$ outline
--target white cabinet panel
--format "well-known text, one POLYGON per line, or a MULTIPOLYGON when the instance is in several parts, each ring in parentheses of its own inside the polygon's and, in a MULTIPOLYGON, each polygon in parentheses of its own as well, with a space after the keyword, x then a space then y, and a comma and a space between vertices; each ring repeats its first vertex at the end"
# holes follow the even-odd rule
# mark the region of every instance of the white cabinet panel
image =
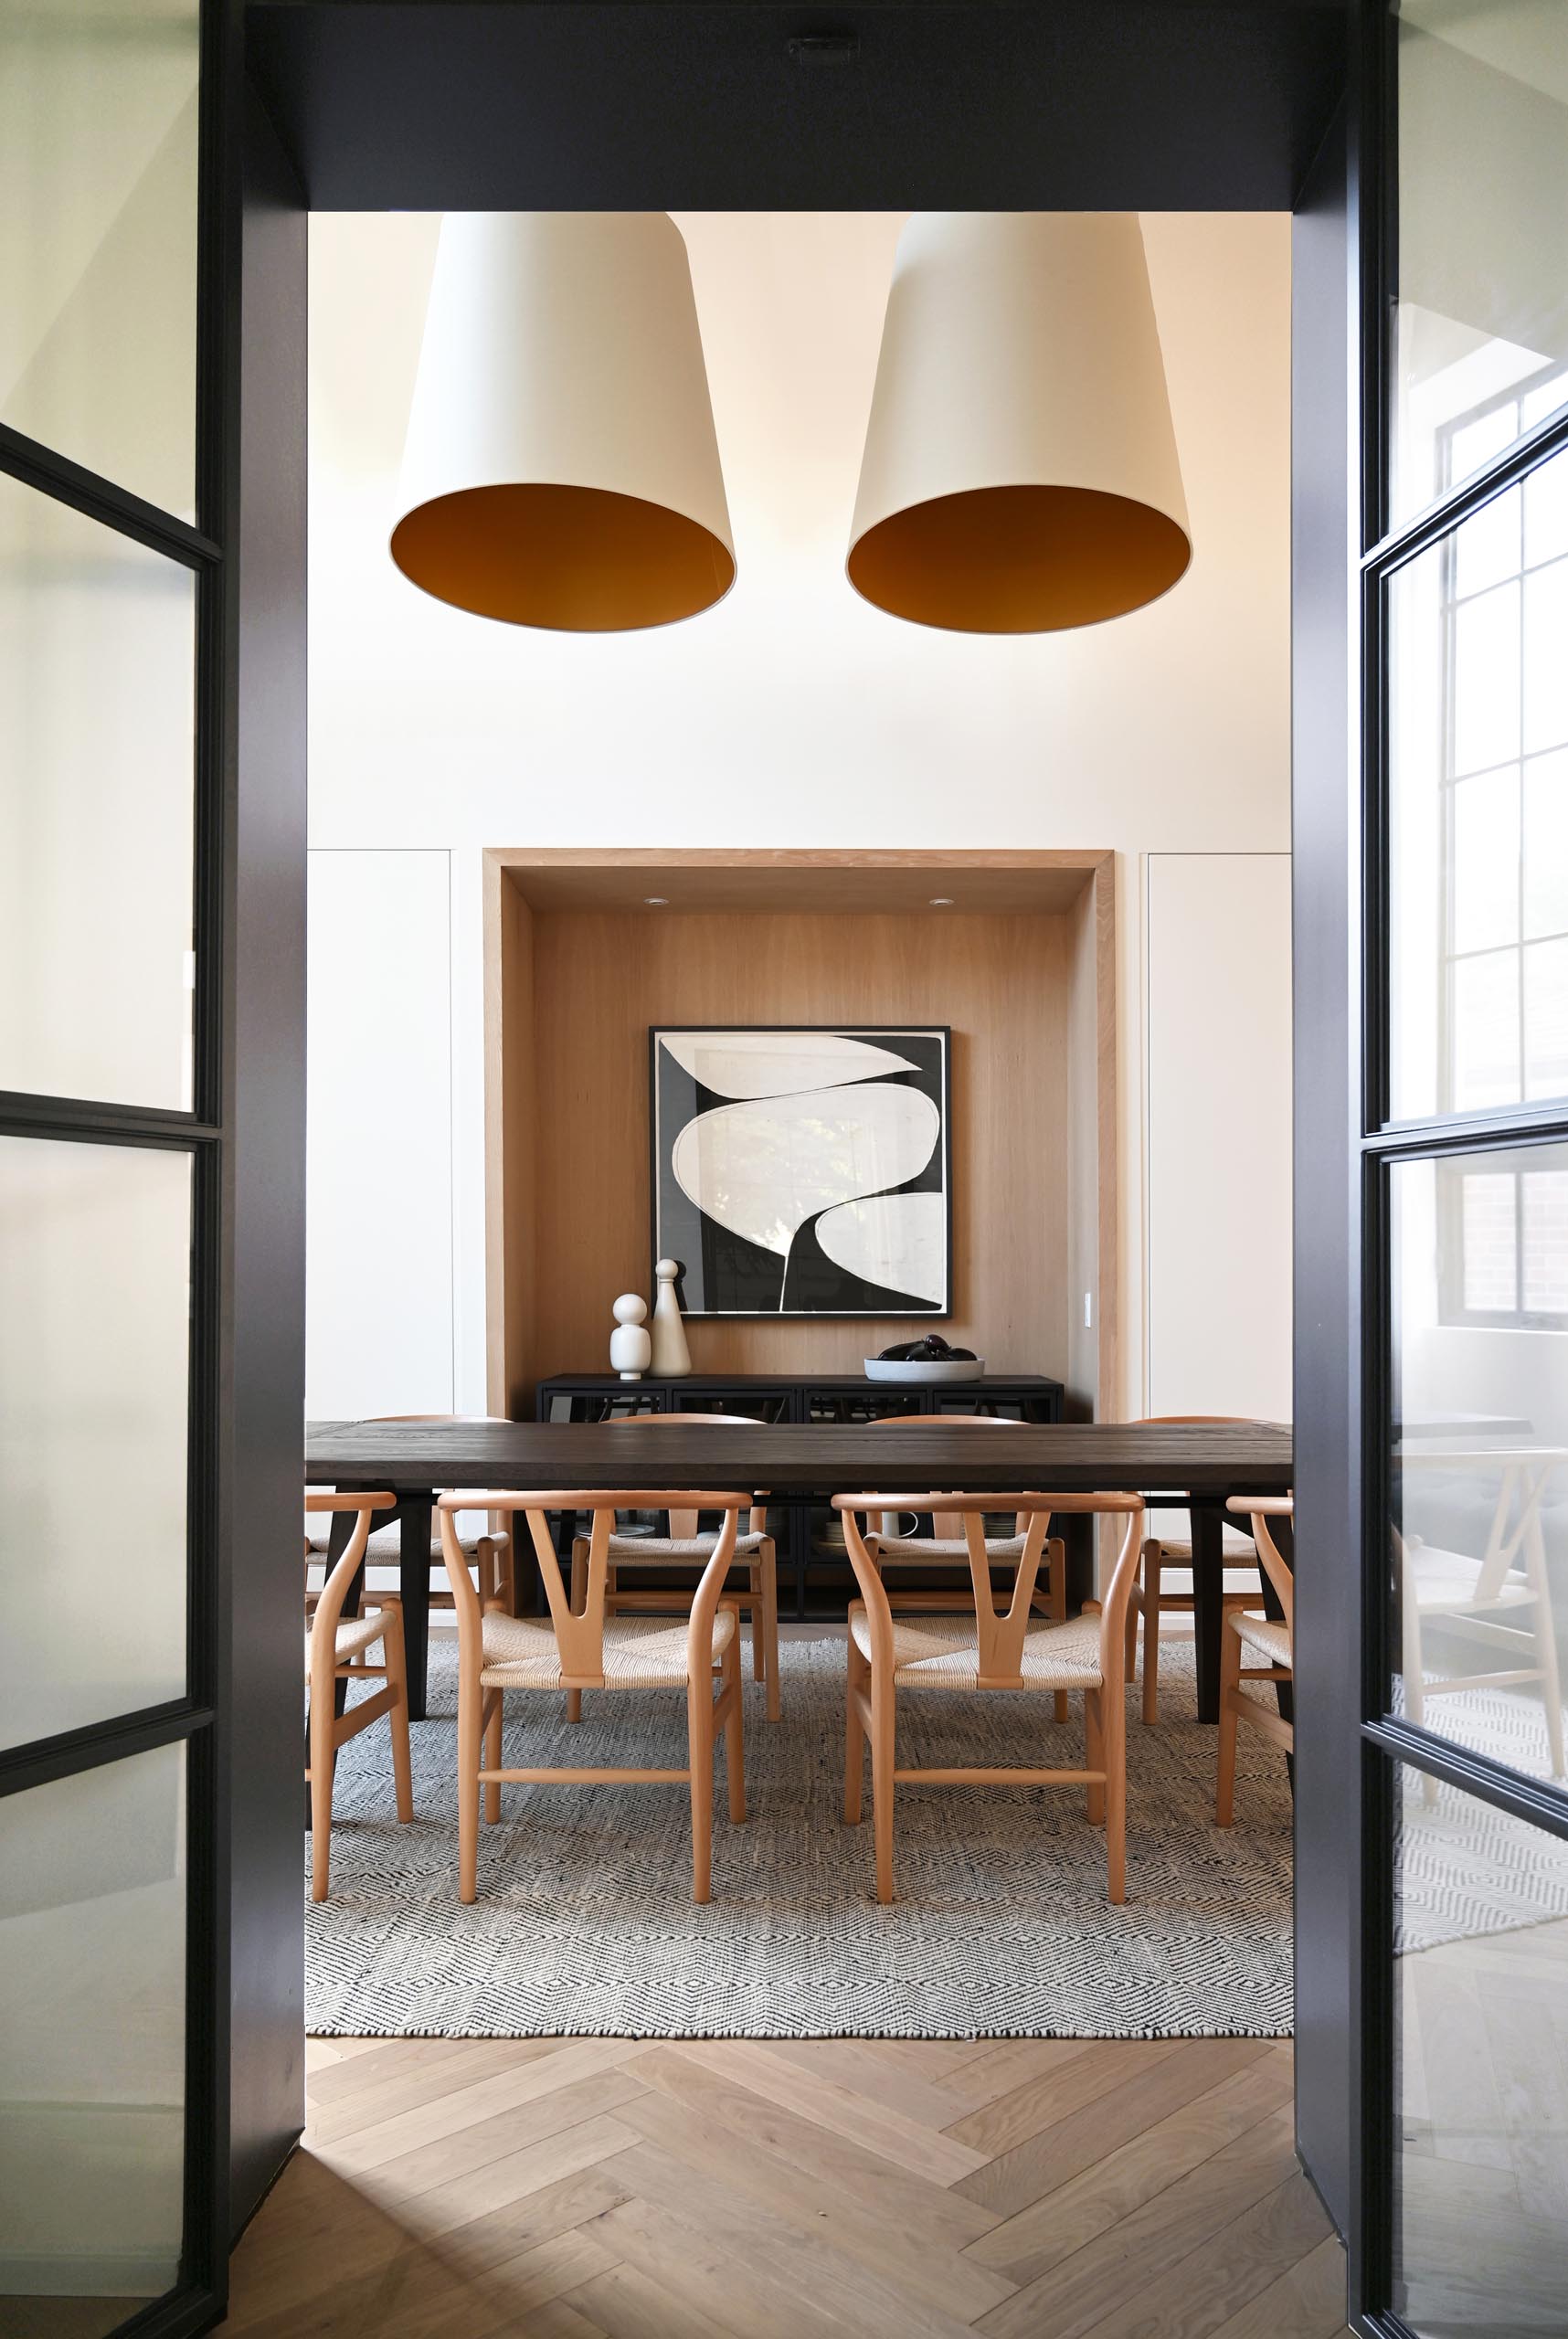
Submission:
POLYGON ((314 1418, 453 1410, 453 1340, 450 854, 444 851, 318 851, 310 855, 308 999, 307 1305, 307 1413, 314 1418))
POLYGON ((1291 1414, 1291 1095, 1290 863, 1288 854, 1150 854, 1147 866, 1147 1016, 1148 1409, 1151 1413, 1215 1413, 1288 1420, 1291 1414))

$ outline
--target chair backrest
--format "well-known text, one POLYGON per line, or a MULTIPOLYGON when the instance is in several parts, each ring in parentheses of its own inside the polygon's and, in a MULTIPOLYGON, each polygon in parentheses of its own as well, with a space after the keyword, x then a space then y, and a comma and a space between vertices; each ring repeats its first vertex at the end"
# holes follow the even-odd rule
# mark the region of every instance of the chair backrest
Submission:
MULTIPOLYGON (((461 1414, 446 1413, 415 1413, 407 1414, 366 1417, 371 1422, 388 1424, 411 1424, 446 1423, 456 1424, 509 1424, 510 1417, 503 1416, 461 1414)), ((489 1523, 492 1529, 496 1526, 493 1519, 489 1523)))
MULTIPOLYGON (((705 1426, 725 1424, 751 1427, 768 1426, 755 1417, 728 1413, 686 1412, 620 1417, 606 1426, 646 1428, 696 1424, 705 1426)), ((690 1540, 698 1532, 699 1516, 696 1511, 670 1511, 667 1529, 673 1540, 690 1540)), ((755 1533, 766 1531, 766 1506, 752 1506, 748 1529, 755 1533)))
MULTIPOLYGON (((1005 1416, 957 1413, 939 1417, 942 1426, 961 1429, 1017 1429, 1026 1425, 1005 1416)), ((959 1513, 952 1509, 933 1513, 933 1533, 941 1540, 958 1540, 963 1532, 959 1513)), ((932 1415, 901 1414, 883 1417, 870 1426, 880 1429, 931 1427, 932 1415)), ((1027 1532, 1027 1520, 1023 1513, 1017 1514, 1014 1524, 1015 1535, 1027 1532)), ((884 1532, 891 1533, 896 1530, 888 1528, 884 1520, 884 1532)), ((900 1508, 907 1509, 913 1507, 907 1500, 900 1508)))
POLYGON ((734 1556, 738 1515, 750 1498, 736 1492, 623 1488, 613 1490, 467 1490, 440 1496, 438 1502, 442 1548, 458 1624, 461 1661, 466 1666, 482 1656, 482 1619, 480 1601, 456 1534, 456 1514, 475 1508, 526 1518, 557 1646, 563 1687, 604 1687, 603 1656, 609 1541, 617 1511, 640 1508, 721 1512, 721 1528, 694 1595, 688 1631, 688 1658, 693 1678, 705 1673, 711 1659, 713 1622, 724 1582, 734 1556), (573 1611, 549 1529, 550 1512, 586 1510, 592 1514, 584 1609, 573 1611))
MULTIPOLYGON (((1100 1625, 1100 1667, 1107 1690, 1118 1693, 1126 1665, 1125 1623, 1133 1574, 1140 1548, 1143 1505, 1139 1496, 1117 1492, 1077 1494, 1022 1493, 1006 1498, 1023 1523, 1024 1543, 1006 1611, 997 1606, 984 1531, 986 1508, 995 1507, 995 1496, 946 1491, 937 1494, 833 1496, 832 1506, 842 1515, 847 1548, 867 1612, 874 1661, 892 1662, 893 1627, 892 1609, 879 1571, 864 1545, 860 1520, 895 1504, 928 1511, 939 1500, 957 1505, 969 1557, 977 1634, 978 1687, 1015 1689, 1022 1686, 1022 1659, 1040 1561, 1053 1514, 1120 1516, 1127 1521, 1102 1605, 1100 1625)), ((1119 1714, 1119 1693, 1108 1701, 1119 1714)))
POLYGON ((1293 1518, 1293 1496, 1267 1497, 1230 1497, 1225 1507, 1231 1514, 1247 1518, 1262 1566, 1280 1603, 1283 1614, 1294 1647, 1294 1573, 1277 1547, 1267 1524, 1271 1517, 1293 1518))
MULTIPOLYGON (((307 1491, 304 1498, 306 1514, 352 1511, 357 1514, 355 1526, 344 1550, 328 1570, 323 1585, 308 1614, 313 1678, 323 1666, 327 1678, 335 1661, 336 1629, 351 1585, 364 1561, 374 1512, 396 1508, 396 1496, 386 1491, 344 1493, 307 1491)), ((306 1543, 305 1568, 307 1581, 313 1555, 306 1543)))
POLYGON ((1139 1417, 1127 1426, 1245 1425, 1255 1420, 1256 1416, 1237 1416, 1192 1413, 1173 1415, 1139 1417))
MULTIPOLYGON (((1465 1450, 1448 1448, 1429 1453, 1406 1448, 1399 1458, 1404 1473, 1452 1471, 1467 1474, 1499 1473, 1499 1487, 1478 1574, 1467 1598, 1478 1604, 1497 1600, 1510 1572, 1534 1564, 1545 1570, 1541 1510, 1549 1482, 1566 1456, 1563 1450, 1546 1447, 1493 1448, 1465 1450)), ((1405 1542, 1395 1530, 1396 1548, 1405 1556, 1405 1542)))

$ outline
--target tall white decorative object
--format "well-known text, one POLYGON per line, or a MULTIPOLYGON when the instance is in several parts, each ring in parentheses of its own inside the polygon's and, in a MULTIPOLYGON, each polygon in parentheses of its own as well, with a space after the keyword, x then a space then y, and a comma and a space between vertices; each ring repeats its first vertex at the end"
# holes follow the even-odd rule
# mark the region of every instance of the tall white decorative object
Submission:
POLYGON ((637 1294, 622 1294, 614 1303, 613 1311, 618 1325, 610 1339, 609 1350, 610 1364, 623 1381, 639 1381, 651 1363, 652 1343, 643 1322, 648 1313, 646 1302, 637 1294))
POLYGON ((675 1286, 681 1270, 679 1262, 666 1258, 657 1261, 654 1270, 658 1286, 652 1318, 652 1372, 661 1377, 684 1377, 692 1372, 692 1361, 675 1286))

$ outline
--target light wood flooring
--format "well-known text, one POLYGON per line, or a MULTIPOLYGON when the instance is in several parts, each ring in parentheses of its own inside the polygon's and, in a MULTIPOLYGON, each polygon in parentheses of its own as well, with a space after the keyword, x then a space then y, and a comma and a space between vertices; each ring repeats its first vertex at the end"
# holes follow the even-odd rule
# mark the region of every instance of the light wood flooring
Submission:
POLYGON ((971 2330, 996 2339, 1333 2339, 1343 2331, 1344 2260, 1292 2152, 1289 2047, 1262 2041, 752 2042, 561 2040, 311 2042, 308 2137, 246 2234, 234 2260, 230 2332, 291 2339, 951 2339, 971 2330))

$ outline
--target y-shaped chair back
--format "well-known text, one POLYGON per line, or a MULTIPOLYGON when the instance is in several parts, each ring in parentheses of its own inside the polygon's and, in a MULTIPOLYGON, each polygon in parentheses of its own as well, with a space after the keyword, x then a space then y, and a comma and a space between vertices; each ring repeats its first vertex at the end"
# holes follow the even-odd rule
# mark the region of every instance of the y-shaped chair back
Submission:
POLYGON ((845 1798, 845 1820, 859 1821, 864 1740, 871 1743, 878 1900, 892 1900, 893 1803, 895 1783, 909 1781, 959 1784, 1080 1784, 1087 1790, 1089 1822, 1107 1825, 1107 1894, 1118 1904, 1125 1896, 1125 1619, 1144 1514, 1139 1497, 1120 1493, 1010 1495, 1005 1499, 1022 1523, 1023 1546, 1010 1590, 1001 1604, 991 1581, 995 1552, 987 1549, 985 1514, 997 1497, 945 1490, 938 1494, 834 1496, 863 1603, 850 1616, 845 1798), (900 1686, 915 1689, 1083 1692, 1085 1702, 1085 1761, 1077 1766, 895 1767, 895 1700, 900 1686), (929 1511, 939 1502, 956 1508, 969 1558, 974 1632, 972 1646, 957 1618, 898 1624, 860 1522, 895 1503, 929 1511), (1030 1613, 1035 1582, 1053 1513, 1115 1515, 1126 1521, 1099 1616, 1043 1623, 1030 1613))
POLYGON ((745 1819, 739 1645, 734 1602, 719 1614, 725 1579, 734 1556, 738 1516, 750 1495, 728 1492, 628 1488, 588 1491, 577 1489, 461 1492, 442 1495, 437 1506, 459 1631, 458 1765, 460 1900, 475 1900, 481 1787, 492 1822, 500 1817, 500 1787, 504 1782, 600 1783, 689 1782, 693 1817, 694 1899, 709 1899, 715 1732, 725 1730, 731 1820, 745 1819), (683 1769, 569 1766, 503 1767, 502 1700, 506 1690, 682 1688, 687 1698, 688 1762, 683 1769), (723 1521, 702 1575, 684 1631, 675 1623, 658 1631, 607 1615, 610 1539, 618 1509, 717 1511, 723 1521), (482 1606, 456 1535, 455 1514, 474 1508, 526 1518, 550 1614, 548 1625, 482 1606), (580 1606, 564 1583, 548 1522, 551 1512, 585 1510, 592 1515, 580 1606), (719 1697, 713 1697, 715 1667, 724 1674, 719 1697))
MULTIPOLYGON (((961 1430, 1015 1430, 1026 1425, 1008 1417, 958 1413, 941 1416, 941 1427, 961 1430)), ((933 1513, 933 1533, 938 1540, 956 1540, 964 1533, 958 1511, 948 1508, 933 1513)), ((871 1425, 881 1430, 932 1427, 932 1417, 915 1413, 885 1416, 871 1425)), ((1026 1533, 1026 1518, 1021 1513, 1015 1517, 1014 1534, 1026 1533)), ((906 1510, 915 1507, 907 1498, 901 1507, 906 1510)))

